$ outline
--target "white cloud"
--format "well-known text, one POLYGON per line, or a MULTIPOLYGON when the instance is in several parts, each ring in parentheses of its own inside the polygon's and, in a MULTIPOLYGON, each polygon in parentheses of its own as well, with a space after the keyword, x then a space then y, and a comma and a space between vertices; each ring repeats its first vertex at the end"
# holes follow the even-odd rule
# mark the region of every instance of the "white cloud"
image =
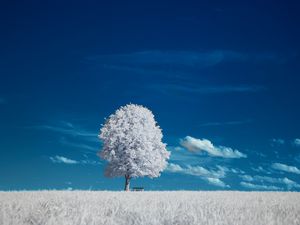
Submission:
POLYGON ((293 143, 296 147, 300 147, 300 138, 295 138, 297 139, 294 139, 293 143))
POLYGON ((283 183, 285 183, 288 187, 289 188, 300 188, 300 184, 297 183, 287 178, 283 178, 283 183))
POLYGON ((235 168, 230 168, 223 166, 217 165, 216 167, 223 171, 227 173, 230 172, 236 174, 243 174, 246 173, 242 170, 235 168))
POLYGON ((274 146, 284 145, 285 144, 285 140, 284 140, 280 138, 275 138, 271 139, 271 144, 274 148, 274 146))
POLYGON ((101 163, 97 161, 91 160, 82 160, 81 159, 80 164, 93 165, 101 165, 101 163))
POLYGON ((65 138, 62 138, 58 141, 62 144, 67 146, 76 148, 81 149, 87 150, 92 152, 96 152, 98 150, 97 147, 94 147, 89 144, 77 143, 73 141, 70 141, 65 138))
POLYGON ((73 164, 78 164, 79 162, 75 160, 69 159, 65 157, 61 156, 57 156, 53 157, 50 157, 50 160, 54 163, 58 163, 73 164))
POLYGON ((31 126, 27 128, 49 131, 50 132, 56 133, 60 136, 59 141, 61 144, 70 147, 82 150, 86 152, 90 152, 94 153, 97 152, 100 146, 101 142, 98 137, 98 134, 87 130, 82 128, 78 126, 76 126, 69 122, 65 121, 60 121, 53 125, 45 125, 31 126))
POLYGON ((262 172, 267 174, 271 174, 271 172, 265 169, 261 166, 257 166, 259 167, 251 167, 252 170, 256 172, 262 172))
POLYGON ((185 171, 186 174, 188 174, 196 176, 202 176, 216 178, 221 178, 225 177, 226 171, 221 168, 218 169, 220 170, 210 170, 203 168, 205 167, 197 166, 188 166, 186 170, 185 171))
POLYGON ((102 163, 93 160, 89 160, 87 159, 79 161, 67 158, 63 156, 59 156, 57 155, 54 157, 49 157, 49 159, 54 163, 58 163, 71 164, 75 164, 92 165, 98 165, 102 163))
POLYGON ((166 170, 170 172, 176 173, 177 172, 182 172, 183 170, 184 169, 180 166, 176 164, 170 163, 169 162, 167 169, 166 170))
POLYGON ((167 169, 166 169, 167 171, 175 173, 178 172, 186 174, 195 176, 199 176, 217 178, 224 178, 226 174, 226 171, 222 168, 221 167, 216 170, 210 170, 203 168, 205 167, 197 166, 192 166, 188 165, 188 166, 184 168, 177 164, 171 163, 169 163, 167 169))
POLYGON ((218 178, 213 178, 209 177, 207 178, 206 178, 209 183, 216 186, 222 187, 226 188, 224 187, 229 187, 231 186, 227 185, 222 181, 218 178))
POLYGON ((143 74, 162 74, 164 75, 177 72, 196 71, 201 68, 210 67, 226 62, 236 62, 253 61, 257 62, 266 61, 278 61, 278 57, 272 54, 247 54, 239 52, 224 50, 218 50, 197 52, 189 51, 169 51, 152 50, 148 51, 143 51, 119 54, 110 54, 87 57, 85 60, 88 64, 96 64, 105 69, 133 72, 143 74))
POLYGON ((244 154, 237 150, 233 150, 233 149, 229 147, 219 146, 214 146, 212 142, 206 139, 197 139, 190 136, 186 136, 183 140, 180 141, 180 144, 187 149, 192 152, 197 152, 204 151, 211 155, 211 156, 227 158, 246 158, 247 156, 248 155, 244 154))
POLYGON ((167 146, 168 150, 178 152, 185 151, 183 150, 185 149, 180 146, 167 146))
POLYGON ((84 138, 85 141, 97 142, 98 143, 100 142, 98 138, 98 134, 94 132, 88 131, 79 127, 75 127, 72 123, 64 121, 60 121, 55 125, 42 125, 29 127, 32 128, 46 130, 48 130, 54 132, 60 133, 74 137, 79 137, 84 138))
POLYGON ((242 170, 240 169, 236 169, 232 168, 229 170, 233 173, 238 174, 244 174, 246 173, 242 170))
POLYGON ((264 182, 275 183, 285 183, 283 178, 276 178, 265 176, 254 176, 254 179, 258 181, 264 182))
POLYGON ((260 190, 281 190, 283 189, 275 186, 273 186, 261 185, 249 183, 250 182, 240 182, 240 185, 246 188, 260 190))
POLYGON ((298 174, 300 174, 300 169, 298 169, 298 168, 294 166, 290 166, 285 164, 279 163, 273 163, 271 167, 274 169, 282 171, 287 172, 298 174))
POLYGON ((177 164, 169 163, 167 168, 166 171, 173 173, 178 173, 190 175, 199 177, 202 179, 215 186, 224 187, 230 187, 230 186, 225 184, 224 182, 220 180, 220 178, 224 178, 226 176, 226 172, 224 168, 218 166, 218 170, 209 170, 204 168, 200 166, 190 166, 190 165, 184 168, 177 164))
POLYGON ((157 84, 154 84, 146 86, 150 89, 161 92, 167 94, 178 92, 189 94, 220 94, 224 93, 245 92, 257 92, 265 90, 265 88, 261 86, 228 86, 230 85, 224 86, 195 86, 192 84, 168 84, 161 83, 157 84))
POLYGON ((244 180, 250 182, 254 181, 253 177, 249 175, 241 175, 240 177, 244 180))
POLYGON ((265 176, 261 176, 255 175, 257 176, 244 175, 239 176, 245 181, 250 182, 258 182, 263 183, 267 182, 268 183, 279 184, 286 185, 288 189, 295 188, 300 188, 300 185, 297 183, 285 177, 283 178, 277 178, 265 176))
POLYGON ((252 120, 248 120, 250 119, 246 120, 234 121, 216 122, 211 122, 203 123, 199 125, 200 127, 215 126, 224 126, 239 125, 247 124, 252 122, 252 120))

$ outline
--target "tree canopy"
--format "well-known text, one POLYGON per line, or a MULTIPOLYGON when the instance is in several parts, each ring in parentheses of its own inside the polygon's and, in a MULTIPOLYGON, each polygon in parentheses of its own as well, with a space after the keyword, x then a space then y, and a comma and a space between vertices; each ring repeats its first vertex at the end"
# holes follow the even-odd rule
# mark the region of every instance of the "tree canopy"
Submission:
POLYGON ((103 143, 103 149, 97 154, 102 158, 108 161, 108 164, 105 171, 105 175, 109 177, 126 176, 130 178, 147 176, 152 178, 160 176, 160 172, 166 168, 170 153, 166 149, 166 144, 162 142, 163 135, 160 128, 155 121, 153 113, 148 109, 142 106, 133 104, 129 104, 120 108, 107 119, 101 129, 99 137, 103 143))

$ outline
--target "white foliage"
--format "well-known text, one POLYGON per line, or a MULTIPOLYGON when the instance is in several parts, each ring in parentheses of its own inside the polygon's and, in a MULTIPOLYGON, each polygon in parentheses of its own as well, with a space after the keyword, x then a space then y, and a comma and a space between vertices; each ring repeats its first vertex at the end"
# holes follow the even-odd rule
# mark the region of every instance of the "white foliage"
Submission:
POLYGON ((130 177, 140 177, 147 176, 151 178, 159 176, 161 171, 165 169, 167 165, 167 160, 171 154, 166 149, 166 144, 162 143, 162 138, 163 136, 160 128, 157 124, 151 111, 145 107, 133 104, 129 104, 120 108, 107 119, 101 130, 99 137, 103 143, 103 148, 98 155, 109 162, 105 172, 108 177, 122 176, 126 175, 130 177))
POLYGON ((257 225, 261 224, 266 225, 282 224, 287 225, 296 225, 300 224, 300 193, 294 192, 234 192, 230 191, 222 192, 181 191, 145 192, 119 192, 97 191, 39 191, 35 192, 0 192, 0 225, 135 225, 218 225, 257 225))

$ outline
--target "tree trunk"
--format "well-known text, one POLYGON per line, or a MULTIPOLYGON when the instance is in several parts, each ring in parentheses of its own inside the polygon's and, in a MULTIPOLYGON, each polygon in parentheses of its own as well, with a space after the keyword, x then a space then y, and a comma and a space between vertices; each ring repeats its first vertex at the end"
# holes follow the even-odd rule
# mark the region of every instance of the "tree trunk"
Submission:
POLYGON ((130 176, 129 175, 125 175, 125 189, 123 190, 127 191, 130 191, 130 176))

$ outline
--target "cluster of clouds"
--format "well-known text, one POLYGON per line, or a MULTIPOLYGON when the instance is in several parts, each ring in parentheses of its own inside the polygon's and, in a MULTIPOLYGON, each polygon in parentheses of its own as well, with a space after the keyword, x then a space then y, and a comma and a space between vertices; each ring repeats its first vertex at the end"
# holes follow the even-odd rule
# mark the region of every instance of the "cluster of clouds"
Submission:
MULTIPOLYGON (((254 175, 249 175, 241 170, 218 165, 217 164, 216 169, 207 169, 202 166, 192 166, 189 164, 181 165, 181 163, 186 163, 191 160, 187 160, 183 159, 180 163, 177 156, 176 160, 179 163, 168 163, 167 171, 171 173, 176 173, 194 176, 198 177, 203 180, 212 185, 223 188, 228 188, 231 186, 225 183, 224 179, 229 172, 237 175, 237 177, 241 179, 239 183, 240 186, 247 189, 262 190, 271 190, 275 191, 296 189, 300 189, 300 184, 286 177, 271 177, 270 174, 279 173, 281 174, 286 173, 300 174, 300 169, 295 166, 293 166, 277 162, 271 163, 266 169, 261 166, 256 167, 252 167, 252 170, 258 173, 268 174, 270 176, 254 175)), ((180 145, 181 146, 173 147, 174 152, 189 152, 195 154, 202 152, 209 156, 207 160, 215 157, 219 158, 234 159, 247 158, 247 155, 238 150, 228 147, 214 145, 209 139, 200 139, 189 136, 187 136, 179 141, 180 145)), ((286 144, 283 139, 273 139, 272 143, 280 145, 286 144)), ((292 142, 296 147, 300 143, 300 139, 296 139, 292 142)))
POLYGON ((86 153, 94 153, 98 151, 99 149, 100 141, 97 133, 89 131, 80 127, 76 126, 72 123, 65 121, 60 121, 56 123, 54 124, 56 125, 41 125, 33 126, 29 127, 29 128, 47 131, 59 134, 59 138, 58 142, 62 145, 76 149, 78 149, 86 153))
POLYGON ((237 86, 230 85, 214 86, 196 86, 190 83, 171 84, 159 83, 160 84, 156 84, 148 85, 147 88, 152 90, 153 91, 157 91, 164 94, 176 93, 181 92, 179 93, 192 94, 217 94, 228 93, 232 93, 239 92, 237 93, 254 92, 259 92, 265 90, 266 88, 262 86, 251 85, 237 86))
POLYGON ((300 169, 298 169, 298 168, 294 166, 290 166, 285 164, 279 163, 273 163, 271 167, 276 170, 281 170, 279 171, 287 172, 291 173, 300 174, 300 169))
POLYGON ((260 53, 252 54, 234 51, 219 49, 221 50, 203 51, 170 51, 154 50, 142 51, 119 54, 109 54, 86 57, 85 61, 89 64, 95 64, 104 69, 119 70, 147 74, 165 74, 177 72, 192 72, 203 68, 212 67, 225 62, 261 62, 270 61, 277 62, 281 60, 277 55, 272 54, 260 53))
POLYGON ((102 163, 92 160, 88 160, 88 159, 77 161, 79 160, 70 159, 66 157, 62 156, 59 156, 57 155, 53 157, 49 157, 50 161, 54 163, 71 164, 75 164, 92 165, 99 165, 102 163))
POLYGON ((84 129, 74 125, 72 123, 65 121, 61 121, 53 125, 45 125, 31 126, 30 128, 36 129, 45 130, 62 134, 63 135, 81 139, 85 141, 94 142, 99 142, 98 138, 98 134, 94 132, 88 131, 84 129))
POLYGON ((201 127, 219 126, 224 126, 241 125, 250 123, 253 121, 250 119, 246 119, 248 120, 241 120, 220 122, 208 122, 200 124, 198 125, 201 127))
POLYGON ((221 146, 215 146, 210 140, 204 139, 200 139, 194 138, 190 136, 186 136, 185 138, 180 141, 181 146, 192 152, 199 152, 203 151, 214 157, 231 158, 247 158, 247 155, 237 150, 235 150, 229 147, 221 146))
POLYGON ((300 138, 296 138, 295 140, 294 138, 293 144, 298 147, 300 147, 300 138))
POLYGON ((59 134, 59 139, 58 141, 61 145, 80 150, 85 154, 82 155, 86 158, 82 160, 75 160, 61 155, 57 155, 49 157, 49 160, 53 163, 73 165, 77 164, 84 165, 97 165, 102 164, 98 161, 90 160, 87 154, 91 154, 96 157, 96 153, 99 147, 100 142, 97 136, 99 134, 84 129, 80 127, 76 126, 72 123, 65 121, 60 121, 55 123, 55 125, 41 125, 28 127, 34 129, 43 130, 59 134))
MULTIPOLYGON (((222 179, 226 177, 229 172, 236 174, 242 179, 240 186, 248 189, 263 190, 270 190, 277 191, 284 190, 284 188, 276 186, 277 185, 285 186, 288 190, 293 189, 300 189, 300 184, 286 177, 275 177, 256 175, 251 175, 245 174, 245 172, 238 169, 231 169, 227 167, 217 165, 215 170, 211 169, 207 169, 201 166, 194 166, 188 165, 184 167, 173 163, 169 163, 166 171, 172 173, 176 173, 188 175, 195 176, 203 180, 212 185, 217 186, 223 188, 230 188, 230 185, 225 183, 222 179)), ((288 172, 299 174, 300 172, 299 168, 278 163, 273 163, 271 168, 283 171, 288 172)))
MULTIPOLYGON (((182 163, 191 162, 190 157, 197 155, 207 155, 206 161, 211 158, 226 159, 244 159, 248 157, 247 155, 239 150, 229 147, 214 144, 213 142, 207 139, 201 139, 187 136, 179 141, 180 146, 173 147, 174 152, 186 152, 183 158, 181 156, 176 158, 177 163, 170 162, 167 167, 166 171, 170 173, 175 173, 193 176, 197 177, 211 185, 222 188, 230 188, 230 185, 225 183, 224 179, 227 177, 228 173, 236 174, 241 179, 239 183, 240 186, 248 189, 263 190, 272 190, 277 191, 284 190, 284 187, 288 189, 300 189, 300 184, 286 177, 271 177, 270 175, 277 171, 281 174, 285 173, 300 174, 300 169, 295 166, 284 164, 279 162, 275 162, 269 165, 267 170, 259 166, 251 169, 258 173, 270 174, 269 176, 253 175, 246 174, 243 170, 217 165, 212 170, 211 167, 206 168, 202 166, 187 164, 182 165, 182 163)), ((57 133, 62 135, 59 142, 63 145, 80 149, 83 149, 90 152, 95 152, 98 150, 95 146, 100 144, 99 140, 97 140, 97 134, 80 128, 75 126, 71 123, 62 121, 55 126, 47 125, 33 127, 36 129, 41 129, 57 133), (81 142, 74 142, 64 137, 69 137, 75 139, 79 138, 81 142)), ((85 159, 81 160, 70 159, 70 158, 60 155, 50 156, 49 160, 53 163, 72 165, 97 165, 102 164, 98 161, 90 160, 85 154, 85 159)), ((272 146, 279 146, 288 143, 283 139, 275 138, 271 140, 272 146)), ((292 141, 292 146, 300 147, 300 139, 297 138, 292 141)))
MULTIPOLYGON (((273 54, 258 53, 253 54, 226 50, 201 51, 165 51, 157 50, 141 51, 117 54, 108 54, 91 56, 85 58, 84 62, 90 65, 95 65, 99 70, 119 71, 130 74, 130 76, 142 75, 145 76, 151 76, 152 79, 156 77, 172 77, 172 78, 192 76, 199 73, 199 70, 216 66, 223 63, 240 62, 248 62, 252 63, 263 62, 276 62, 280 61, 279 57, 273 54)), ((194 94, 211 94, 260 92, 266 90, 266 87, 257 85, 209 85, 195 86, 192 82, 184 81, 186 82, 171 83, 160 80, 155 83, 139 85, 139 88, 143 88, 163 94, 170 95, 175 94, 179 92, 187 95, 194 94)))
POLYGON ((288 189, 295 188, 300 188, 300 185, 294 181, 286 177, 282 178, 277 178, 266 176, 261 176, 257 175, 253 176, 247 175, 240 175, 240 177, 245 181, 241 182, 241 185, 245 187, 245 183, 247 182, 248 186, 249 188, 251 184, 253 188, 256 185, 258 186, 254 189, 266 189, 281 190, 283 189, 278 187, 272 186, 268 186, 264 184, 264 183, 281 184, 286 185, 288 189), (255 182, 261 183, 263 184, 257 184, 248 183, 249 182, 255 182))
POLYGON ((242 181, 241 183, 240 181, 240 184, 241 186, 249 189, 264 190, 269 190, 278 191, 283 189, 272 185, 265 185, 255 184, 247 182, 242 181))
POLYGON ((181 167, 181 166, 177 164, 169 163, 167 169, 165 169, 169 172, 174 173, 179 173, 189 175, 196 176, 204 180, 213 185, 225 188, 226 187, 231 187, 225 183, 220 179, 225 177, 226 173, 226 169, 224 167, 220 167, 219 166, 217 170, 210 170, 203 168, 205 167, 197 166, 192 166, 188 165, 187 167, 181 167))
MULTIPOLYGON (((276 147, 274 146, 279 146, 283 145, 287 143, 287 141, 281 138, 275 138, 271 139, 271 146, 276 147)), ((288 143, 290 143, 294 146, 296 147, 300 147, 300 138, 297 138, 293 139, 293 140, 288 143)))

